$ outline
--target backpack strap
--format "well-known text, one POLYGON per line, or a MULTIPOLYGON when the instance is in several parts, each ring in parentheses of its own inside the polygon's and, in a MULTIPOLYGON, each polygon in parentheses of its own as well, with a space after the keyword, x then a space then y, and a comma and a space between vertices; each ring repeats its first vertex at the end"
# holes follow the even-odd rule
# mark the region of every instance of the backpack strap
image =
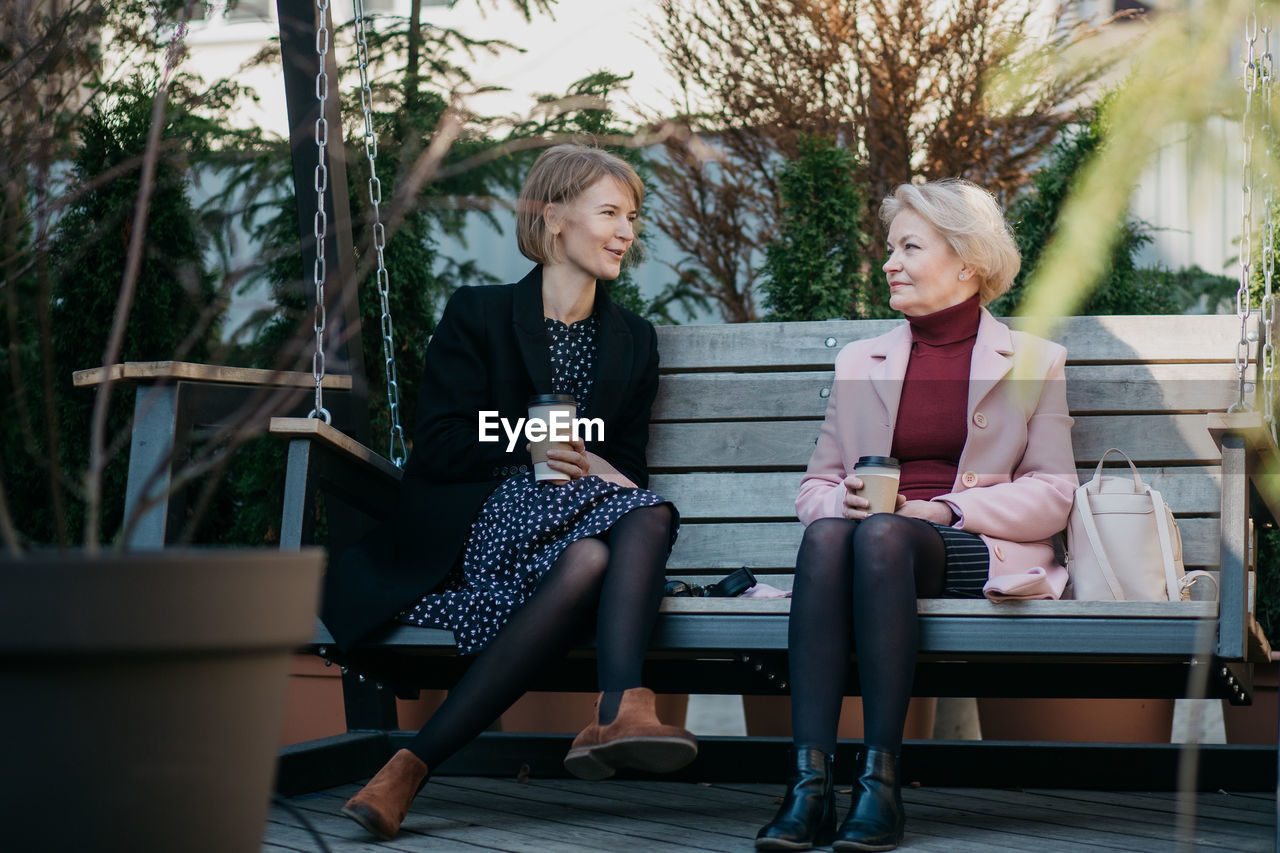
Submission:
POLYGON ((1180 580, 1177 576, 1174 558, 1172 551, 1172 537, 1168 522, 1169 514, 1161 494, 1157 491, 1146 485, 1145 492, 1152 500, 1165 577, 1168 600, 1177 601, 1181 599, 1180 580))
POLYGON ((1120 601, 1127 600, 1120 583, 1105 552, 1102 541, 1094 520, 1086 483, 1077 488, 1075 498, 1086 535, 1099 566, 1115 600, 1120 601))

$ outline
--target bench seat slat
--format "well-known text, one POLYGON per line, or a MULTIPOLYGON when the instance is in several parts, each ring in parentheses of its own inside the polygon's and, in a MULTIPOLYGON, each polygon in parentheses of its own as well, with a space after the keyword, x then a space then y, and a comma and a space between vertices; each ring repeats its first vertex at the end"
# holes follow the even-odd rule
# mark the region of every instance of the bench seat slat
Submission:
MULTIPOLYGON (((1186 616, 1135 618, 1128 616, 1101 616, 1051 617, 1023 615, 1019 618, 972 614, 924 614, 921 619, 921 655, 994 656, 1023 659, 1050 655, 1066 659, 1085 657, 1131 661, 1137 658, 1153 660, 1186 660, 1197 655, 1200 621, 1186 616)), ((658 654, 696 656, 709 652, 770 651, 785 652, 787 641, 787 617, 783 614, 724 613, 711 618, 699 613, 666 613, 658 619, 650 649, 658 654)), ((451 632, 442 629, 397 626, 381 638, 379 645, 398 651, 453 655, 454 647, 451 632)), ((320 646, 333 642, 322 628, 314 640, 320 646)))
MULTIPOLYGON (((1218 602, 1208 601, 1153 602, 1149 601, 1011 601, 995 603, 982 599, 920 599, 916 610, 922 615, 983 617, 988 618, 1020 618, 1034 616, 1044 618, 1071 618, 1104 616, 1130 618, 1191 619, 1216 617, 1218 602)), ((702 614, 773 615, 790 613, 790 598, 703 598, 679 597, 663 599, 661 612, 671 614, 702 614)))

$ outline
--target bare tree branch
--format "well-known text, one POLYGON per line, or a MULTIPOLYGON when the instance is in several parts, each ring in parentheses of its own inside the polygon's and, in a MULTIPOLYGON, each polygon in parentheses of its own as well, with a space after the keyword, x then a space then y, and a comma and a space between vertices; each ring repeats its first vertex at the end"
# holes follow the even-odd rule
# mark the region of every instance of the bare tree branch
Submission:
POLYGON ((1084 64, 1063 63, 1061 55, 1096 31, 1075 22, 1077 0, 1066 0, 1045 19, 1034 0, 869 0, 662 0, 652 34, 683 94, 675 115, 720 152, 713 159, 668 144, 669 164, 658 167, 667 214, 658 217, 659 228, 684 252, 687 278, 700 281, 727 321, 754 319, 755 255, 778 220, 777 169, 796 157, 801 136, 817 136, 853 148, 864 165, 855 178, 867 188, 863 230, 872 235, 871 258, 883 252, 883 236, 874 219, 880 202, 897 184, 919 178, 965 177, 1007 198, 1027 182, 1029 170, 1069 117, 1069 107, 1081 100, 1111 63, 1104 55, 1084 64), (1019 68, 1037 68, 1035 75, 1019 74, 1019 68))

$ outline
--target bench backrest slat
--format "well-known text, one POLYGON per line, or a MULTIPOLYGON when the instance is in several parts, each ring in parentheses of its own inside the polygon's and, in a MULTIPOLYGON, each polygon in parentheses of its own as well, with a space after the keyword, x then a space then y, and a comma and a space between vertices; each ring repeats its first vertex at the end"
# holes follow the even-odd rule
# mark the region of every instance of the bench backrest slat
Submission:
MULTIPOLYGON (((664 392, 655 403, 653 422, 716 420, 769 420, 821 418, 827 405, 832 376, 829 368, 821 371, 672 373, 663 376, 664 392)), ((1231 363, 1195 364, 1122 365, 1069 365, 1066 370, 1068 403, 1074 415, 1163 413, 1173 411, 1224 410, 1236 400, 1235 368, 1231 363)))
MULTIPOLYGON (((676 474, 656 474, 651 477, 651 487, 675 502, 685 521, 738 520, 754 520, 795 521, 794 501, 802 475, 798 468, 795 472, 696 472, 676 474)), ((1219 509, 1220 472, 1218 468, 1209 466, 1171 467, 1156 468, 1139 467, 1143 479, 1161 492, 1177 513, 1184 515, 1216 514, 1219 509)), ((1091 469, 1077 469, 1080 477, 1093 474, 1091 469)))
MULTIPOLYGON (((675 372, 757 369, 773 371, 829 368, 836 352, 850 341, 874 337, 891 329, 901 320, 840 321, 791 323, 761 323, 708 326, 664 326, 658 331, 662 370, 675 372)), ((1069 363, 1232 362, 1232 341, 1239 338, 1240 322, 1234 315, 1192 315, 1188 316, 1145 316, 1073 317, 1064 319, 1050 337, 1067 347, 1069 363)), ((1013 329, 1028 327, 1026 321, 1011 321, 1013 329)))
MULTIPOLYGON (((658 423, 651 425, 649 457, 650 470, 803 470, 811 454, 821 426, 821 420, 756 422, 752 421, 658 423)), ((1219 450, 1206 429, 1203 414, 1085 416, 1077 418, 1071 434, 1078 464, 1095 464, 1107 449, 1120 446, 1136 464, 1214 464, 1220 460, 1219 450)))

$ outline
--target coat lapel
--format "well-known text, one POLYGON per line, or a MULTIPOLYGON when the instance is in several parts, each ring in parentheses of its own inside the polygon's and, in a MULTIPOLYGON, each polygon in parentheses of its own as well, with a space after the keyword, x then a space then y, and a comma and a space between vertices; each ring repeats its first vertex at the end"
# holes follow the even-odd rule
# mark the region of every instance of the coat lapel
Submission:
MULTIPOLYGON (((615 412, 621 401, 633 370, 634 348, 633 337, 620 311, 608 296, 606 286, 596 282, 595 309, 599 319, 599 357, 591 407, 593 415, 606 418, 615 412)), ((540 264, 513 287, 513 327, 526 369, 538 394, 548 394, 553 392, 548 339, 545 328, 541 289, 542 285, 542 268, 540 264)))
POLYGON ((971 359, 967 415, 967 422, 971 422, 973 415, 986 395, 1007 376, 1013 365, 1013 345, 1010 330, 996 319, 984 308, 982 312, 977 337, 971 359))
POLYGON ((596 282, 595 310, 599 319, 599 356, 591 405, 592 415, 607 419, 614 414, 621 403, 625 389, 629 387, 634 365, 635 347, 631 331, 617 306, 611 301, 604 284, 596 282))
POLYGON ((870 354, 872 362, 869 372, 872 387, 885 408, 885 422, 891 437, 894 429, 911 348, 911 337, 909 326, 905 323, 877 340, 877 347, 870 354))
POLYGON ((542 282, 542 266, 538 265, 520 281, 513 286, 513 324, 515 335, 524 363, 537 394, 552 394, 552 384, 548 337, 545 329, 541 290, 542 282))

